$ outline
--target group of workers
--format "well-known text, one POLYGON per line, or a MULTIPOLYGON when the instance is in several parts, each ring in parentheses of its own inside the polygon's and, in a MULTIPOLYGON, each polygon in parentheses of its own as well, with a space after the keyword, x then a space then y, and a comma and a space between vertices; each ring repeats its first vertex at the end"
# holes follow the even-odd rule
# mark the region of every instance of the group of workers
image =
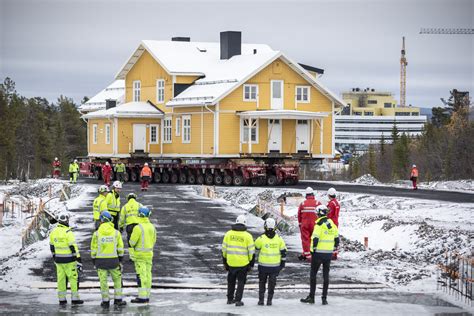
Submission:
MULTIPOLYGON (((247 231, 245 215, 239 215, 229 231, 225 234, 222 244, 222 255, 224 267, 228 271, 227 280, 227 304, 235 304, 235 306, 243 306, 242 297, 248 273, 253 269, 257 257, 258 267, 259 289, 258 305, 264 305, 265 292, 268 283, 268 291, 266 304, 271 306, 278 275, 285 266, 287 254, 287 249, 284 241, 276 232, 276 221, 272 218, 266 218, 264 225, 264 233, 254 241, 252 235, 247 231)), ((314 191, 309 186, 306 190, 306 200, 299 206, 298 217, 303 247, 303 253, 299 260, 307 260, 311 262, 310 275, 310 290, 308 296, 299 300, 303 303, 315 304, 316 276, 319 269, 323 265, 323 280, 322 305, 328 305, 327 298, 329 283, 329 273, 331 260, 336 258, 337 250, 339 246, 338 221, 340 207, 336 197, 336 191, 333 187, 328 190, 329 202, 327 206, 323 205, 314 198, 314 191)))
MULTIPOLYGON (((95 230, 92 235, 90 247, 92 262, 98 274, 102 299, 101 306, 109 309, 110 303, 108 280, 110 274, 114 285, 114 305, 118 307, 126 305, 123 295, 122 276, 125 247, 128 246, 129 258, 133 262, 136 274, 138 290, 138 296, 130 301, 134 303, 149 303, 152 280, 152 265, 154 246, 156 242, 156 229, 149 219, 151 213, 150 209, 137 202, 137 197, 135 193, 128 194, 126 203, 121 207, 120 193, 122 188, 122 182, 116 181, 111 185, 111 190, 105 185, 101 185, 98 190, 99 196, 93 201, 93 217, 95 230), (121 236, 124 229, 126 233, 126 244, 121 236)), ((57 217, 58 226, 50 233, 50 247, 56 267, 57 275, 57 292, 60 305, 67 305, 66 293, 68 281, 71 288, 71 305, 83 304, 78 295, 79 277, 83 270, 81 256, 73 232, 69 225, 69 214, 64 212, 57 217)))

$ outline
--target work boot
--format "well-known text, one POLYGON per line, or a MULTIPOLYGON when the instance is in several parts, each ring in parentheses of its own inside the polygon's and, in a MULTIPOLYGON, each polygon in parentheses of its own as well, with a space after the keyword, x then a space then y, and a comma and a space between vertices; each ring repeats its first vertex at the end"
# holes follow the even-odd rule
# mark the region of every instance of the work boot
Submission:
POLYGON ((314 304, 314 297, 308 296, 306 298, 302 299, 300 299, 300 302, 305 303, 314 304))
POLYGON ((322 298, 322 305, 328 305, 327 299, 326 298, 322 298))
POLYGON ((131 303, 144 304, 149 302, 149 299, 137 298, 135 298, 131 300, 131 303))
POLYGON ((235 300, 233 299, 229 300, 228 298, 227 303, 228 305, 233 304, 235 304, 235 300))
POLYGON ((267 301, 267 306, 271 306, 272 304, 272 296, 268 296, 267 301))
POLYGON ((302 254, 303 255, 298 256, 298 260, 303 261, 307 260, 306 259, 306 256, 302 254))
POLYGON ((67 301, 65 300, 63 301, 59 301, 59 305, 62 306, 66 306, 67 305, 67 301))
POLYGON ((77 299, 79 300, 72 300, 71 303, 73 305, 80 305, 84 303, 84 301, 82 300, 77 299))
POLYGON ((115 299, 114 301, 114 305, 119 306, 125 306, 127 303, 121 299, 115 299))
POLYGON ((263 299, 259 299, 258 304, 258 305, 263 306, 264 304, 264 300, 263 299))
POLYGON ((235 304, 235 306, 243 306, 244 304, 245 303, 241 301, 237 301, 235 304))
POLYGON ((110 302, 108 301, 102 301, 100 306, 103 308, 109 308, 110 306, 110 302))

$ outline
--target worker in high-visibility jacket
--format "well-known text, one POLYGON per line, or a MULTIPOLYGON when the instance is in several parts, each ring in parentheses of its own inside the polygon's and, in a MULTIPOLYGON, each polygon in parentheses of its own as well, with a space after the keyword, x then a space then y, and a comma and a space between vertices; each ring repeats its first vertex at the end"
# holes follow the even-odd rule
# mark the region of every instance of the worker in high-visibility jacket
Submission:
POLYGON ((120 193, 122 188, 122 183, 119 181, 114 181, 112 185, 112 190, 107 194, 106 199, 107 206, 108 212, 112 215, 113 219, 114 228, 118 230, 119 228, 120 205, 121 205, 120 197, 120 193))
POLYGON ((255 259, 255 245, 252 235, 247 231, 246 224, 246 215, 239 215, 236 220, 236 222, 229 231, 225 234, 222 245, 222 249, 223 263, 225 268, 228 272, 227 281, 227 304, 235 304, 237 306, 243 306, 242 298, 248 272, 250 272, 254 265, 255 259), (235 290, 236 282, 237 284, 237 290, 235 290))
POLYGON ((156 229, 149 219, 151 212, 147 207, 142 206, 138 211, 138 222, 133 228, 129 243, 129 255, 134 264, 137 277, 138 297, 131 300, 132 303, 149 303, 152 283, 152 268, 153 252, 156 241, 156 229))
POLYGON ((114 167, 114 172, 115 170, 117 180, 123 183, 124 181, 125 183, 125 178, 126 168, 125 164, 122 162, 118 162, 114 167))
POLYGON ((416 190, 417 190, 417 181, 419 174, 419 172, 417 167, 414 163, 413 165, 410 174, 410 180, 412 181, 413 189, 416 190))
POLYGON ((71 183, 75 184, 77 181, 77 179, 80 169, 77 158, 76 160, 75 158, 69 165, 70 183, 71 183))
POLYGON ((114 305, 119 306, 127 305, 123 299, 122 282, 122 267, 121 263, 124 255, 124 244, 120 232, 114 229, 112 222, 113 219, 111 215, 108 211, 101 212, 100 219, 101 223, 98 230, 93 233, 91 244, 91 255, 94 266, 97 270, 100 283, 101 295, 102 299, 101 306, 107 309, 110 305, 108 280, 108 276, 111 275, 114 285, 114 305))
POLYGON ((127 234, 127 240, 129 246, 129 241, 134 227, 139 221, 138 217, 139 209, 144 206, 136 201, 137 197, 136 193, 129 193, 127 196, 127 202, 122 208, 120 213, 119 230, 123 231, 124 227, 127 234))
POLYGON ((298 209, 298 221, 299 225, 302 244, 303 253, 297 258, 302 261, 311 261, 310 245, 311 243, 311 235, 313 231, 315 222, 317 218, 316 207, 321 204, 320 202, 315 199, 314 192, 311 187, 307 187, 305 191, 305 201, 301 203, 298 209))
POLYGON ((107 186, 105 185, 101 185, 98 190, 99 195, 94 199, 93 204, 93 218, 95 226, 96 231, 99 227, 100 223, 100 214, 104 211, 108 211, 107 206, 106 197, 109 191, 107 186))
POLYGON ((142 169, 140 174, 141 180, 141 190, 143 191, 147 191, 149 186, 149 182, 151 181, 152 173, 151 169, 148 165, 148 163, 145 163, 143 168, 142 169))
POLYGON ((328 211, 327 207, 321 204, 317 209, 319 217, 316 222, 312 236, 311 250, 312 256, 310 278, 310 294, 305 298, 300 300, 301 302, 306 303, 314 304, 314 300, 316 285, 316 275, 321 265, 323 265, 323 280, 322 303, 324 305, 328 305, 327 296, 329 284, 329 273, 331 260, 334 250, 338 248, 339 244, 339 238, 338 229, 332 220, 327 217, 328 211))
POLYGON ((259 296, 258 305, 264 305, 265 288, 268 279, 268 290, 267 305, 272 305, 272 301, 276 284, 277 277, 279 273, 285 266, 287 249, 284 241, 276 232, 276 221, 272 218, 266 218, 264 225, 265 233, 255 240, 255 247, 258 254, 259 287, 259 296))
POLYGON ((78 270, 82 271, 82 265, 79 250, 72 230, 69 226, 69 215, 64 212, 59 214, 57 219, 58 223, 57 227, 53 229, 50 235, 50 249, 55 263, 57 275, 57 293, 60 305, 66 305, 67 301, 66 297, 67 293, 67 282, 69 281, 72 299, 71 301, 72 305, 83 304, 83 301, 79 299, 78 288, 79 284, 78 275, 78 270))

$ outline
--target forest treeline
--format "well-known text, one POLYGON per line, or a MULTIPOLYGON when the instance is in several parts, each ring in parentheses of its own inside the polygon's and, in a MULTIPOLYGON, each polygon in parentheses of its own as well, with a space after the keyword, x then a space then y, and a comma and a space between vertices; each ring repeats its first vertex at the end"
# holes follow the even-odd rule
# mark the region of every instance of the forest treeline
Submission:
POLYGON ((54 104, 42 97, 27 98, 18 94, 15 89, 15 83, 10 78, 6 78, 0 85, 0 180, 16 178, 20 179, 44 177, 51 174, 51 163, 56 156, 62 161, 63 175, 67 170, 70 160, 76 157, 87 155, 86 124, 81 118, 76 104, 69 98, 60 96, 54 104))

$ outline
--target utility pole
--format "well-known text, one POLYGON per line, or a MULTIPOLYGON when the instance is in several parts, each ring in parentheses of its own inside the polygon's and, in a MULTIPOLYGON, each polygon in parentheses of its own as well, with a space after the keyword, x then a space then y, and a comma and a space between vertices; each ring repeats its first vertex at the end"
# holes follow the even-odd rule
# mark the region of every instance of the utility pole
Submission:
POLYGON ((405 108, 406 104, 406 67, 408 63, 407 62, 405 55, 406 51, 405 50, 405 37, 402 37, 402 46, 400 64, 401 65, 400 72, 400 106, 405 108))

